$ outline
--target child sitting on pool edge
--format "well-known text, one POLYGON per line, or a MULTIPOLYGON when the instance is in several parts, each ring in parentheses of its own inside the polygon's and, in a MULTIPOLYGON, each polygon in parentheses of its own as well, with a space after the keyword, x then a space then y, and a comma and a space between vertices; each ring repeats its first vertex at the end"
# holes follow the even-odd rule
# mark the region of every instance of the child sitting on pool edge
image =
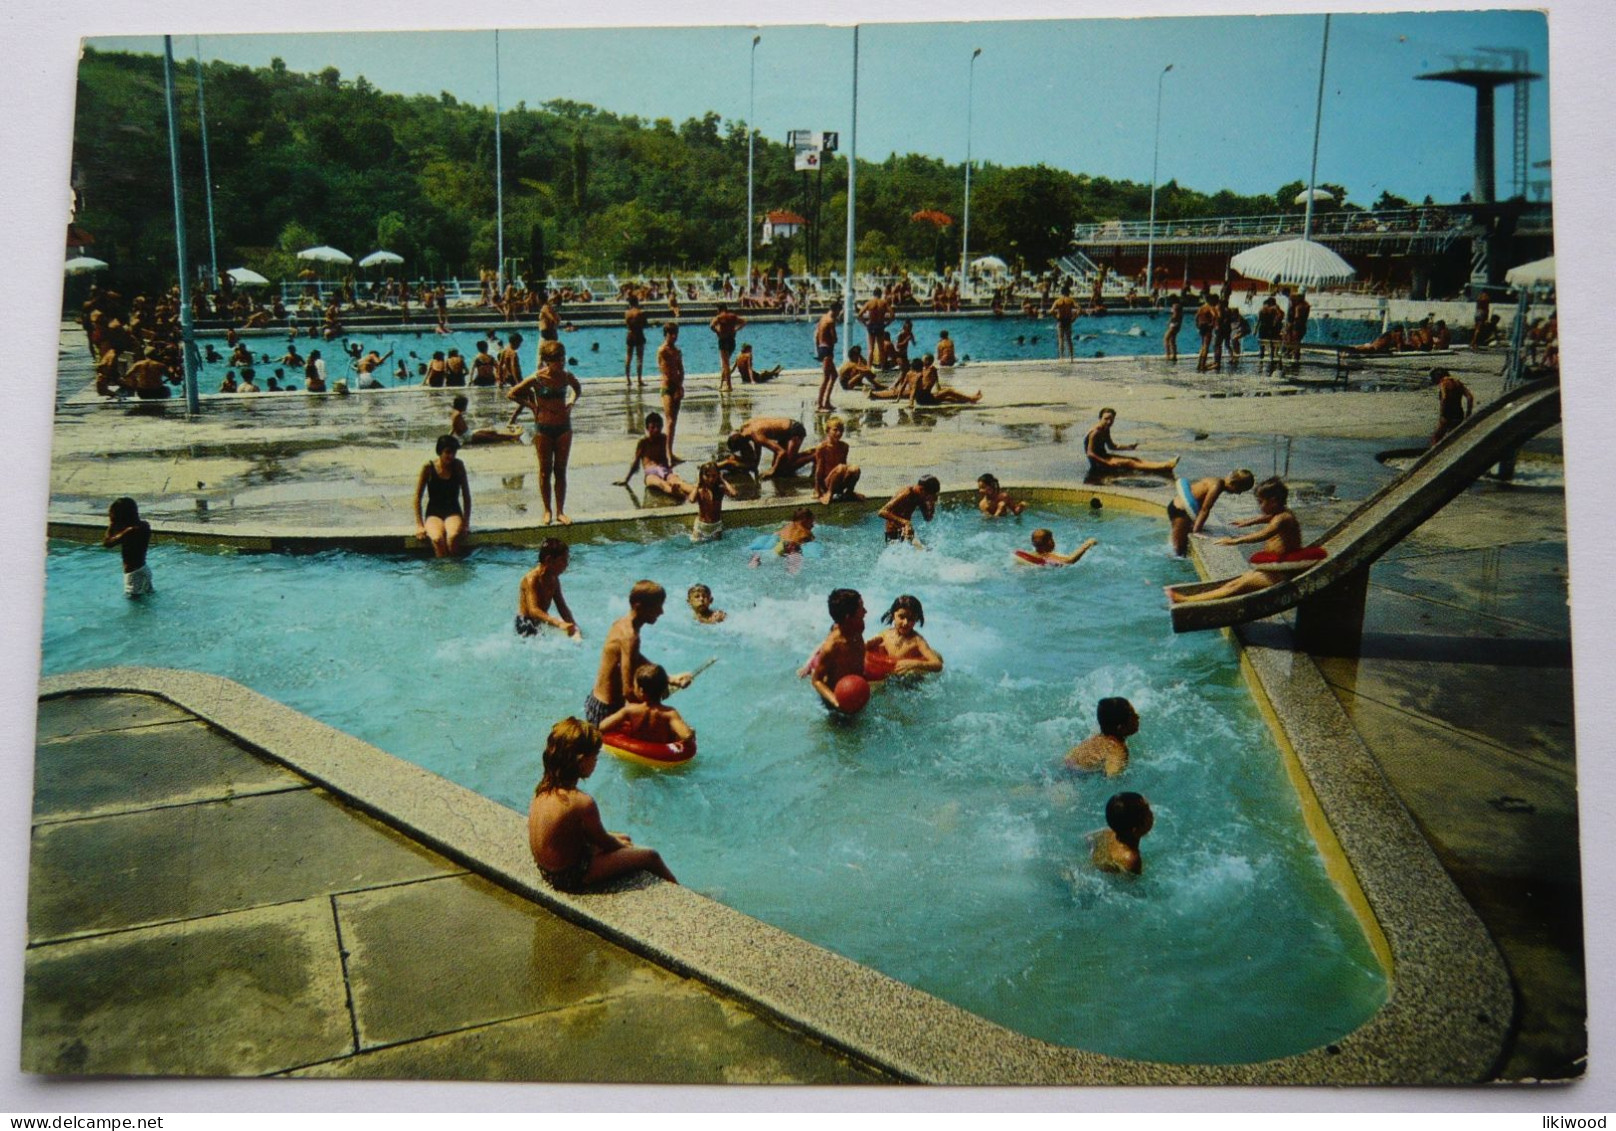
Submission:
POLYGON ((697 622, 703 624, 716 624, 726 619, 727 613, 712 607, 713 596, 709 587, 702 583, 692 584, 687 592, 687 600, 697 622))
POLYGON ((1091 861, 1100 871, 1134 875, 1142 874, 1143 862, 1139 847, 1140 840, 1153 828, 1154 816, 1147 799, 1135 792, 1122 792, 1111 797, 1106 804, 1106 828, 1091 835, 1091 861))
MULTIPOLYGON (((1243 527, 1264 523, 1262 529, 1252 534, 1219 538, 1215 544, 1228 545, 1264 542, 1264 550, 1275 555, 1292 553, 1302 547, 1300 523, 1288 508, 1288 486, 1278 477, 1270 477, 1255 487, 1254 492, 1261 512, 1259 516, 1235 521, 1230 526, 1243 527)), ((1285 580, 1291 574, 1255 567, 1208 590, 1184 593, 1173 587, 1166 588, 1170 601, 1175 604, 1219 599, 1258 591, 1285 580)))
POLYGON ((1089 538, 1079 546, 1077 550, 1069 554, 1056 553, 1054 535, 1049 529, 1039 528, 1031 533, 1032 552, 1020 551, 1019 554, 1024 556, 1024 560, 1037 559, 1037 563, 1049 566, 1062 566, 1076 563, 1093 547, 1098 544, 1097 539, 1089 538))
POLYGON ((1097 717, 1100 733, 1087 739, 1070 750, 1064 758, 1064 766, 1072 771, 1086 772, 1103 770, 1106 776, 1116 776, 1128 767, 1129 755, 1126 739, 1138 732, 1140 723, 1137 712, 1126 698, 1108 697, 1100 700, 1097 709, 1097 717))
POLYGON ((678 882, 655 850, 633 845, 629 837, 605 831, 595 800, 576 786, 595 771, 602 737, 597 726, 570 716, 552 727, 543 755, 544 774, 535 791, 528 818, 530 849, 543 878, 556 890, 576 893, 626 873, 646 870, 674 884, 678 882))
POLYGON ((865 645, 863 635, 867 613, 860 593, 854 589, 838 588, 829 593, 827 608, 833 624, 826 638, 798 673, 799 677, 811 676, 813 688, 828 709, 840 711, 841 707, 835 695, 835 688, 839 680, 846 675, 865 676, 865 645))
POLYGON ((648 663, 639 666, 634 673, 634 686, 639 701, 628 703, 602 721, 599 728, 603 734, 617 733, 654 743, 685 742, 695 733, 676 709, 662 704, 669 693, 669 676, 660 665, 648 663))

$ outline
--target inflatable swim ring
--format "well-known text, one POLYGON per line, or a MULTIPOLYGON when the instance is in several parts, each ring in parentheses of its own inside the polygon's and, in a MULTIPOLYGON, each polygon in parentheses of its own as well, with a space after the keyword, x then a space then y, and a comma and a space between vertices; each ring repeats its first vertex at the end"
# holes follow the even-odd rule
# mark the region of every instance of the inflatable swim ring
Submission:
MULTIPOLYGON (((756 538, 745 546, 745 552, 749 554, 773 553, 779 556, 785 556, 781 551, 781 544, 776 534, 768 534, 756 538)), ((804 558, 817 559, 822 555, 822 545, 815 540, 800 545, 799 551, 804 558)))
POLYGON ((1057 567, 1065 563, 1051 561, 1031 551, 1017 548, 1013 552, 1014 558, 1022 564, 1044 567, 1057 567))
POLYGON ((867 651, 865 655, 865 678, 871 682, 877 682, 893 674, 897 661, 883 650, 867 651))
POLYGON ((694 734, 687 740, 680 742, 653 742, 619 732, 604 732, 602 736, 602 745, 613 754, 628 761, 658 768, 681 765, 693 759, 697 752, 697 742, 694 734))
POLYGON ((1280 554, 1264 551, 1252 555, 1250 563, 1255 569, 1272 573, 1295 573, 1305 571, 1326 558, 1329 554, 1325 548, 1318 546, 1312 546, 1280 554))

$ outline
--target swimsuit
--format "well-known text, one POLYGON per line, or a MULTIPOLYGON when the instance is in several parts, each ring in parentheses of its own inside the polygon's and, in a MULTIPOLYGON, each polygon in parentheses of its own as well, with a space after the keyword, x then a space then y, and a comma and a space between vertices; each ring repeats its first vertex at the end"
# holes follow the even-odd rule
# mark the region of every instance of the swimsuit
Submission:
POLYGON ((448 478, 438 477, 434 464, 427 464, 429 472, 426 484, 428 499, 425 516, 443 519, 453 516, 461 516, 459 490, 460 474, 453 474, 448 478))
POLYGON ((540 338, 544 341, 559 341, 558 331, 554 330, 540 329, 540 338))
POLYGON ((646 343, 646 338, 642 330, 634 329, 630 329, 627 333, 626 344, 631 347, 643 347, 646 343))
POLYGON ((695 543, 708 542, 717 540, 722 536, 723 526, 721 519, 708 523, 698 517, 694 522, 691 532, 691 541, 695 543))
POLYGON ((149 565, 142 565, 137 568, 124 574, 123 579, 124 595, 128 598, 135 598, 155 592, 152 582, 152 575, 149 565))
POLYGON ((721 352, 732 352, 736 344, 736 338, 733 336, 721 336, 718 339, 718 347, 721 352))
POLYGON ((536 433, 554 441, 570 433, 572 429, 570 421, 559 424, 538 423, 533 427, 536 433))
POLYGON ((926 406, 934 406, 941 403, 931 392, 923 389, 917 389, 914 396, 914 400, 917 405, 926 406))
POLYGON ((539 871, 549 885, 556 890, 569 893, 577 893, 583 890, 585 880, 597 851, 593 845, 586 844, 581 847, 579 858, 572 865, 559 870, 550 870, 539 864, 539 871))
POLYGON ((537 636, 541 622, 521 614, 515 616, 514 627, 517 634, 524 637, 537 636))
POLYGON ((665 481, 672 475, 672 470, 669 466, 660 464, 652 464, 644 467, 643 472, 646 480, 654 476, 665 481))
POLYGON ((586 720, 596 727, 614 711, 612 707, 602 702, 591 692, 585 697, 584 706, 586 720))

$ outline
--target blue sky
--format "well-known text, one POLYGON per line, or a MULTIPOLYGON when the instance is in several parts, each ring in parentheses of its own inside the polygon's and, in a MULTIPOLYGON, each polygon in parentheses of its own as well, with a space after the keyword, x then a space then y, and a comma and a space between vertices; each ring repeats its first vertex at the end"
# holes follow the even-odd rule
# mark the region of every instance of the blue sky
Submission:
MULTIPOLYGON (((1172 63, 1164 82, 1160 177, 1199 189, 1262 193, 1308 175, 1323 15, 1274 16, 865 24, 860 32, 858 152, 865 159, 912 151, 960 162, 965 157, 968 61, 977 46, 971 152, 976 159, 1005 164, 1044 163, 1078 172, 1149 182, 1157 77, 1172 63)), ((848 26, 790 26, 504 30, 499 37, 502 105, 566 98, 645 118, 683 120, 711 110, 732 121, 748 118, 748 48, 758 33, 755 124, 775 141, 794 128, 841 130, 844 152, 851 134, 852 31, 848 26)), ((1454 200, 1472 187, 1474 101, 1469 88, 1414 79, 1480 47, 1521 47, 1544 78, 1531 92, 1530 161, 1549 158, 1548 26, 1544 15, 1525 11, 1336 14, 1332 22, 1318 179, 1346 185, 1354 202, 1367 205, 1384 189, 1414 199, 1454 200)), ((262 66, 278 55, 295 71, 337 67, 346 79, 362 75, 384 90, 409 94, 448 91, 464 101, 493 105, 495 90, 491 31, 204 35, 199 42, 204 57, 262 66)), ((1510 188, 1512 91, 1497 94, 1499 191, 1510 188)), ((89 38, 96 47, 157 52, 160 38, 89 38)), ((176 32, 176 57, 191 58, 194 40, 176 32)))

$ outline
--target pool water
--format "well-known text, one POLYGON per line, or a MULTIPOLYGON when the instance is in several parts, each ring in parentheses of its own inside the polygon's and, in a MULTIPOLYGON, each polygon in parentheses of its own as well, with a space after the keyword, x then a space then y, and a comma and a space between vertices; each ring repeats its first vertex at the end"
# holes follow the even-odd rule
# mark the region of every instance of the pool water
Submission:
MULTIPOLYGON (((911 356, 934 351, 941 330, 956 341, 959 358, 980 361, 1052 359, 1057 355, 1054 322, 1007 316, 1002 318, 913 318, 916 340, 911 356)), ((475 342, 496 336, 503 340, 511 328, 480 327, 438 336, 429 324, 407 332, 371 333, 359 328, 329 343, 299 337, 298 352, 306 357, 310 349, 320 349, 326 362, 328 379, 356 379, 342 350, 345 342, 394 354, 377 374, 384 384, 393 385, 392 368, 403 359, 411 372, 408 384, 421 384, 419 370, 436 352, 456 348, 469 360, 476 355, 475 342)), ((1074 348, 1078 358, 1160 355, 1166 314, 1141 311, 1078 319, 1074 326, 1074 348)), ((793 321, 753 323, 742 330, 737 341, 753 344, 756 368, 766 369, 782 363, 787 369, 815 367, 812 318, 793 321)), ((582 379, 622 377, 625 332, 619 326, 585 326, 562 334, 573 372, 582 379)), ((716 338, 702 319, 682 322, 679 343, 689 374, 715 373, 720 369, 716 338)), ((1370 341, 1379 331, 1378 323, 1316 318, 1311 338, 1349 344, 1370 341)), ((255 357, 284 355, 284 340, 278 335, 244 338, 255 357)), ((529 321, 516 327, 524 336, 522 355, 525 372, 536 366, 537 329, 529 321)), ((215 392, 228 367, 221 361, 202 365, 198 380, 203 392, 215 392)), ((655 352, 661 342, 660 323, 652 319, 644 363, 652 381, 656 373, 655 352)), ((1179 348, 1193 353, 1199 342, 1192 324, 1180 333, 1179 348)), ((255 367, 260 388, 276 368, 273 362, 259 362, 255 367)), ((209 335, 222 355, 230 354, 220 335, 209 335)), ((853 341, 864 345, 864 329, 855 325, 853 341)), ((288 370, 287 375, 301 385, 302 372, 288 370)), ((1255 356, 1254 336, 1247 341, 1255 356)))
POLYGON ((1190 566, 1167 555, 1162 524, 1107 512, 1043 510, 991 523, 962 508, 921 527, 928 551, 883 542, 877 518, 818 527, 824 552, 793 567, 773 555, 750 567, 745 529, 700 547, 685 539, 576 545, 563 585, 586 640, 513 634, 516 588, 534 553, 486 547, 462 563, 330 553, 296 557, 152 548, 157 594, 141 603, 122 599, 116 553, 55 542, 49 554, 43 665, 49 673, 121 663, 186 667, 224 675, 524 813, 538 776, 544 738, 555 719, 582 711, 605 632, 635 579, 656 578, 670 593, 665 617, 643 631, 646 654, 675 673, 720 658, 673 702, 700 734, 700 755, 683 770, 654 771, 604 756, 589 783, 609 826, 659 849, 682 882, 711 897, 1026 1034, 1102 1053, 1173 1062, 1249 1062, 1314 1048, 1357 1028, 1385 1001, 1388 986, 1357 922, 1327 877, 1274 744, 1243 683, 1231 646, 1218 634, 1172 634, 1160 586, 1192 577, 1190 566), (841 584, 862 590, 870 627, 900 592, 919 596, 927 613, 923 633, 948 664, 943 674, 880 687, 855 721, 835 722, 795 670, 827 632, 826 596, 841 584), (1085 834, 1102 826, 1105 799, 1122 788, 1145 793, 1157 814, 1140 879, 1103 875, 1088 866, 1085 834), (1096 701, 1126 695, 1143 719, 1128 772, 1115 780, 1066 774, 1058 765, 1067 748, 1093 733, 1096 701), (1101 543, 1073 568, 1044 570, 1011 563, 1038 525, 1051 526, 1063 551, 1090 535, 1101 543), (693 582, 710 584, 727 622, 697 625, 684 602, 693 582))

